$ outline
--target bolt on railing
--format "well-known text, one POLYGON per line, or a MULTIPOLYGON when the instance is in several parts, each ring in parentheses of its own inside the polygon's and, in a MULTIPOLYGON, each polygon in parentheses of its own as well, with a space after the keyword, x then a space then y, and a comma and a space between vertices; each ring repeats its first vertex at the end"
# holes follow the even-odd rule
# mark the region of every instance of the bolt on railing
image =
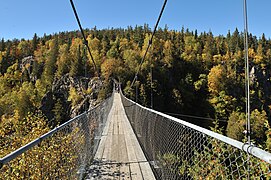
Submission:
POLYGON ((72 119, 31 142, 8 155, 0 159, 1 168, 0 171, 0 179, 46 179, 82 179, 84 175, 86 166, 91 163, 98 146, 100 137, 107 119, 108 114, 112 106, 113 100, 113 95, 91 110, 84 113, 72 119))
POLYGON ((220 134, 156 111, 151 109, 146 108, 128 99, 122 93, 122 102, 129 120, 136 134, 142 148, 154 172, 157 179, 249 179, 271 179, 271 154, 261 149, 227 137, 220 134), (248 162, 248 155, 250 157, 248 162))

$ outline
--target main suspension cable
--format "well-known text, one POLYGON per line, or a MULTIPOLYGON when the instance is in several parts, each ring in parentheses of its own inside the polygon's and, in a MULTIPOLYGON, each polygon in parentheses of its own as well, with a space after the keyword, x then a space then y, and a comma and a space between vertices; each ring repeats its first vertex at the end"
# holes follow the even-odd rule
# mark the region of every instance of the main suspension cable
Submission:
POLYGON ((94 70, 97 74, 99 78, 99 73, 93 57, 87 40, 82 27, 80 21, 79 17, 76 10, 75 6, 73 2, 73 0, 70 0, 71 5, 75 16, 80 29, 81 33, 83 37, 85 46, 86 46, 92 61, 94 68, 94 70))
POLYGON ((151 36, 151 39, 150 39, 146 50, 142 59, 141 60, 139 67, 130 86, 131 87, 133 87, 134 84, 137 79, 138 73, 140 72, 141 68, 142 65, 145 60, 147 54, 152 43, 154 35, 155 35, 157 28, 161 18, 167 2, 167 0, 165 0, 161 10, 159 16, 155 25, 154 30, 151 36))

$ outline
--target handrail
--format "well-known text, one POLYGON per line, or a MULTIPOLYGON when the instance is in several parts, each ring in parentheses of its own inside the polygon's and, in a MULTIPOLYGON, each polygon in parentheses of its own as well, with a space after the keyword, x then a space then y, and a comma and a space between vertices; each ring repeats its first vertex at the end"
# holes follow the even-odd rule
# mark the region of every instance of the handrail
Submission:
MULTIPOLYGON (((75 120, 86 114, 88 112, 85 112, 75 117, 59 126, 50 131, 36 139, 27 144, 12 152, 4 157, 0 159, 0 168, 5 164, 6 164, 10 161, 14 159, 18 156, 25 152, 31 148, 39 144, 45 139, 46 139, 51 136, 55 133, 63 128, 74 121, 75 120)), ((94 109, 97 107, 93 108, 94 109)))
POLYGON ((271 153, 265 151, 257 147, 249 145, 249 144, 241 142, 225 136, 212 131, 193 124, 185 121, 157 111, 143 106, 129 99, 123 95, 122 91, 120 91, 122 96, 133 104, 138 106, 143 109, 161 116, 176 122, 193 129, 214 138, 219 140, 223 142, 233 146, 250 154, 256 157, 261 159, 270 164, 271 164, 271 153))
POLYGON ((92 111, 99 107, 100 105, 104 103, 107 99, 101 102, 97 105, 91 109, 73 118, 59 126, 39 137, 27 144, 14 151, 2 158, 0 158, 0 169, 6 164, 17 157, 33 147, 39 144, 44 140, 48 138, 57 132, 73 122, 74 121, 92 111))

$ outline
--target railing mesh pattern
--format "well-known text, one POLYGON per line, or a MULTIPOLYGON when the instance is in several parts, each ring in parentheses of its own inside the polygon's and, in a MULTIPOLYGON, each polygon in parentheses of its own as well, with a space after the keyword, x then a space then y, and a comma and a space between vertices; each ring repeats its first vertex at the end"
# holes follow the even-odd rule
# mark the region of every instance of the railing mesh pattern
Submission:
POLYGON ((238 141, 229 138, 222 135, 186 122, 150 109, 143 107, 128 99, 122 95, 122 101, 129 120, 135 132, 143 150, 149 161, 157 179, 244 179, 271 179, 271 154, 260 149, 238 141))
POLYGON ((112 106, 113 97, 110 97, 95 108, 78 116, 64 124, 56 128, 25 146, 18 150, 17 149, 18 154, 14 153, 7 156, 1 159, 2 167, 0 170, 0 179, 6 180, 11 179, 82 179, 84 175, 85 167, 90 164, 97 149, 103 128, 106 122, 108 113, 112 106))

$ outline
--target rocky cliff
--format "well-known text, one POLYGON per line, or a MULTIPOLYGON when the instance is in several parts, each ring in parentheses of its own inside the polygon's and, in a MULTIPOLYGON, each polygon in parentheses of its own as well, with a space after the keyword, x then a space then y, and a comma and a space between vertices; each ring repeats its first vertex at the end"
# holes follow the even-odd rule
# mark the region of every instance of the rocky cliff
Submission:
POLYGON ((42 100, 42 104, 40 108, 50 122, 59 121, 62 123, 74 117, 79 114, 92 108, 98 103, 98 99, 97 101, 99 90, 101 89, 102 85, 101 81, 97 78, 75 77, 71 77, 67 74, 58 79, 54 81, 51 91, 46 94, 42 100), (77 93, 73 96, 71 94, 71 89, 73 89, 73 93, 77 93), (72 103, 75 101, 73 98, 77 98, 76 99, 76 103, 72 103), (61 119, 58 117, 61 116, 61 119))

